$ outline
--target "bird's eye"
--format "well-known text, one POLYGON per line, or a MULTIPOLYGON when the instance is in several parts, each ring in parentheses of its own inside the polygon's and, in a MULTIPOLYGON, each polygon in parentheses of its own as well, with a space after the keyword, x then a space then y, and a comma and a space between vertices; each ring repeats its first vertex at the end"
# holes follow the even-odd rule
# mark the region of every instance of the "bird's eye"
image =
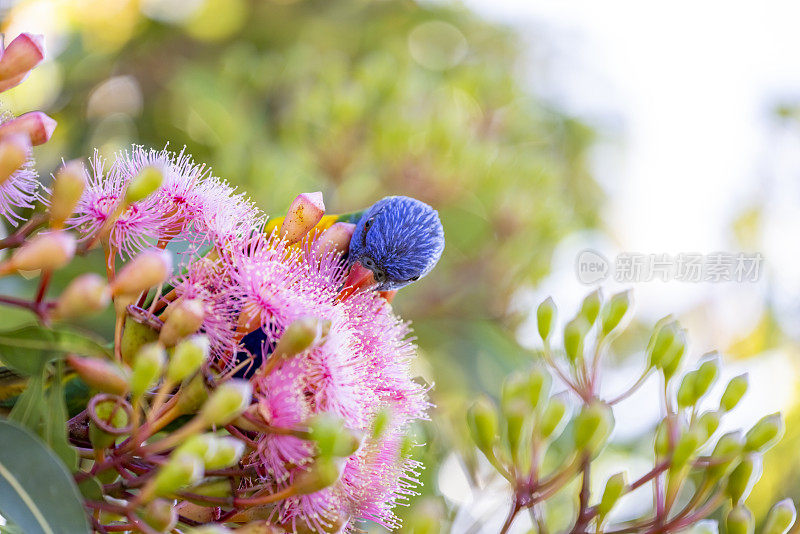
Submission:
POLYGON ((364 229, 365 231, 370 229, 374 221, 374 218, 371 218, 366 221, 365 220, 364 229))

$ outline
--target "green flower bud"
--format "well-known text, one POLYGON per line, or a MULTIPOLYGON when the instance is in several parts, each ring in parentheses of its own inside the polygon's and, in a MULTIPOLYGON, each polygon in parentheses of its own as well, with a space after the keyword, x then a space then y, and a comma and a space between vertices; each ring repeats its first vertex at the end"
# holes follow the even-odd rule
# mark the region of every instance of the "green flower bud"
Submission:
POLYGON ((527 417, 531 412, 530 407, 526 402, 518 401, 503 407, 503 412, 505 427, 505 431, 504 435, 513 459, 516 462, 524 430, 527 417))
POLYGON ((670 321, 671 317, 668 316, 661 320, 666 323, 662 325, 656 325, 648 345, 648 358, 649 366, 659 368, 663 365, 665 356, 666 356, 676 336, 678 329, 675 321, 670 321))
POLYGON ((103 392, 123 396, 129 391, 129 380, 126 372, 117 365, 109 361, 90 357, 69 356, 66 360, 68 365, 74 370, 83 381, 91 387, 103 392))
POLYGON ((730 380, 720 400, 720 410, 727 412, 731 410, 737 405, 748 389, 748 374, 744 372, 744 374, 737 376, 730 380))
POLYGON ((331 457, 320 457, 311 465, 309 469, 302 471, 295 476, 292 484, 297 494, 301 495, 314 493, 334 484, 340 479, 342 466, 339 459, 331 457))
POLYGON ((160 499, 155 499, 146 505, 139 513, 142 520, 158 532, 169 532, 176 526, 178 518, 178 514, 171 501, 160 499))
POLYGON ((204 525, 186 530, 187 534, 231 534, 234 532, 223 525, 215 524, 211 524, 207 525, 204 525))
POLYGON ((164 179, 164 174, 162 169, 152 166, 142 167, 139 173, 130 180, 125 195, 125 202, 129 204, 143 200, 160 188, 164 179))
POLYGON ((53 311, 53 318, 58 320, 86 316, 98 312, 107 307, 110 302, 110 291, 107 283, 101 276, 95 273, 85 273, 72 280, 60 296, 53 311))
POLYGON ((537 426, 537 433, 541 439, 547 439, 556 431, 564 419, 567 409, 566 403, 560 397, 552 397, 544 410, 537 426))
POLYGON ((216 437, 209 432, 204 434, 195 434, 186 439, 182 444, 175 449, 174 455, 185 454, 192 454, 204 460, 204 464, 207 458, 214 455, 218 446, 216 437))
POLYGON ((162 327, 160 334, 159 339, 164 345, 169 347, 173 346, 185 337, 198 331, 201 326, 206 316, 205 304, 199 299, 181 299, 169 305, 166 311, 169 312, 162 327))
POLYGON ((130 418, 128 412, 111 400, 103 400, 94 404, 94 417, 108 427, 108 431, 101 428, 95 423, 94 419, 90 420, 89 431, 89 437, 93 448, 97 450, 101 450, 109 447, 120 437, 125 430, 129 430, 130 418))
POLYGON ((695 383, 697 379, 698 373, 697 371, 689 371, 682 379, 676 395, 679 408, 686 408, 695 404, 698 399, 696 394, 695 396, 695 383))
POLYGON ((593 453, 599 452, 609 436, 614 424, 613 414, 609 406, 598 401, 583 408, 576 417, 574 423, 574 441, 576 449, 583 450, 593 453))
POLYGON ((720 364, 719 358, 715 355, 702 362, 697 371, 694 387, 694 392, 695 396, 698 400, 704 396, 718 377, 720 364))
POLYGON ((598 517, 602 520, 602 518, 606 517, 623 494, 627 486, 626 477, 624 472, 620 472, 610 477, 607 482, 600 502, 597 506, 598 517))
POLYGON ((666 422, 662 420, 658 425, 656 429, 654 441, 654 451, 657 457, 665 457, 669 452, 669 443, 668 428, 666 422))
POLYGON ((720 412, 715 411, 707 411, 700 415, 697 420, 697 428, 700 433, 701 440, 700 444, 705 443, 715 433, 719 426, 721 418, 720 412))
POLYGON ((775 504, 768 515, 762 534, 785 534, 792 526, 796 519, 796 509, 792 499, 786 499, 775 504))
POLYGON ((764 417, 755 424, 746 434, 745 451, 752 452, 764 452, 770 448, 779 441, 784 432, 784 424, 782 416, 779 412, 764 417))
POLYGON ((671 468, 676 471, 685 466, 696 452, 701 442, 700 432, 697 430, 691 430, 682 434, 676 442, 673 454, 671 468))
POLYGON ((208 358, 209 354, 209 342, 206 336, 202 335, 195 335, 181 341, 175 347, 167 366, 166 376, 169 381, 173 383, 178 383, 198 371, 208 358))
POLYGON ((744 437, 740 431, 725 433, 717 442, 710 457, 715 461, 708 468, 706 472, 710 479, 720 479, 726 474, 742 450, 744 442, 744 437))
POLYGON ((51 228, 58 229, 62 228, 65 222, 72 214, 85 189, 86 183, 86 173, 82 162, 74 160, 63 164, 56 173, 52 188, 51 200, 49 210, 50 224, 51 228))
POLYGON ((392 411, 387 406, 379 410, 374 419, 372 425, 371 438, 376 440, 381 438, 389 427, 392 421, 392 411))
POLYGON ((663 358, 662 363, 662 371, 664 374, 666 380, 669 380, 676 372, 680 366, 686 349, 686 343, 685 332, 681 329, 677 329, 673 341, 663 358))
POLYGON ((552 384, 552 377, 546 370, 540 367, 535 367, 530 373, 528 377, 529 383, 529 392, 531 408, 535 410, 544 404, 549 396, 552 384))
POLYGON ((232 379, 222 383, 213 391, 198 415, 209 425, 223 426, 238 416, 250 405, 252 395, 252 386, 247 380, 232 379))
POLYGON ((726 534, 752 534, 754 531, 754 519, 749 509, 742 504, 731 509, 728 513, 726 519, 726 534))
POLYGON ((330 323, 316 317, 308 316, 295 321, 288 326, 279 340, 270 358, 291 356, 302 353, 318 341, 330 327, 330 323))
POLYGON ((122 339, 120 346, 123 361, 127 364, 131 365, 140 348, 146 344, 157 341, 158 337, 158 331, 148 325, 139 322, 132 317, 128 316, 125 322, 122 339))
MULTIPOLYGON (((231 486, 230 479, 226 477, 214 477, 216 478, 205 479, 202 483, 197 485, 192 488, 192 493, 198 495, 210 497, 218 497, 223 498, 231 495, 231 486)), ((197 504, 206 505, 207 503, 199 500, 197 504)))
POLYGON ((612 296, 608 303, 603 307, 602 326, 601 328, 603 335, 607 335, 619 325, 630 307, 631 301, 631 293, 629 289, 628 291, 618 293, 612 296))
POLYGON ((243 455, 245 450, 245 444, 241 441, 235 438, 228 436, 224 436, 215 438, 215 447, 212 453, 207 453, 204 458, 205 462, 205 466, 207 470, 213 470, 226 468, 237 464, 243 455))
POLYGON ((177 408, 181 414, 188 414, 195 413, 206 401, 209 395, 202 375, 197 373, 194 377, 182 386, 178 393, 177 408))
POLYGON ((728 477, 726 488, 726 495, 730 497, 733 503, 738 503, 746 498, 752 486, 751 481, 757 480, 760 476, 760 470, 757 464, 757 458, 753 455, 748 455, 743 458, 731 472, 728 477))
POLYGON ((574 364, 578 359, 583 357, 583 345, 584 339, 589 329, 589 324, 581 317, 577 317, 565 324, 564 331, 564 349, 569 360, 574 364))
POLYGON ((135 360, 131 376, 131 394, 134 399, 140 398, 146 392, 157 382, 161 375, 163 369, 166 364, 166 354, 163 347, 157 343, 150 343, 142 347, 137 354, 135 360))
POLYGON ((201 480, 204 472, 204 465, 202 460, 199 456, 188 453, 172 454, 169 459, 157 472, 153 480, 152 490, 154 495, 163 496, 171 494, 181 489, 195 484, 201 480))
POLYGON ((599 314, 602 302, 602 292, 600 288, 598 288, 584 298, 580 309, 579 314, 590 325, 594 324, 599 314))
POLYGON ((341 418, 326 412, 314 415, 307 423, 310 431, 310 439, 316 443, 320 456, 325 457, 331 456, 344 457, 352 455, 359 447, 361 443, 361 436, 355 432, 345 427, 345 421, 341 418))
POLYGON ((543 341, 547 341, 549 337, 552 333, 554 328, 556 318, 557 310, 556 306, 552 298, 548 297, 537 307, 537 321, 538 331, 543 341))
POLYGON ((497 439, 498 431, 498 417, 497 412, 491 400, 484 395, 480 395, 473 403, 468 410, 467 415, 467 420, 471 436, 480 451, 486 452, 491 450, 497 439))
POLYGON ((530 399, 529 390, 530 383, 527 377, 518 372, 516 372, 507 376, 502 385, 501 390, 501 405, 504 411, 507 406, 522 402, 526 402, 530 399))

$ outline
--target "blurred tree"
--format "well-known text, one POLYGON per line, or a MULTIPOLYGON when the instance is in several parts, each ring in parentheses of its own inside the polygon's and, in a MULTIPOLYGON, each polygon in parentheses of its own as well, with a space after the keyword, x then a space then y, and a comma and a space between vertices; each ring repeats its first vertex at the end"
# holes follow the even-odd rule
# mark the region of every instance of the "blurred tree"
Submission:
MULTIPOLYGON (((600 192, 588 172, 588 152, 594 133, 582 123, 548 107, 525 91, 518 38, 506 28, 492 25, 455 5, 393 1, 140 0, 62 2, 35 0, 21 2, 5 21, 8 32, 47 6, 60 52, 51 65, 49 76, 63 79, 60 95, 41 95, 60 126, 40 161, 57 162, 55 154, 84 158, 95 147, 108 154, 134 142, 152 146, 187 147, 194 157, 213 166, 214 172, 247 190, 267 213, 282 213, 298 191, 322 189, 330 212, 357 210, 388 194, 408 194, 439 208, 448 242, 442 262, 426 280, 401 293, 396 303, 402 316, 412 320, 430 368, 420 371, 437 384, 434 401, 442 407, 459 406, 474 387, 495 391, 509 370, 530 357, 516 344, 509 301, 521 284, 537 281, 549 270, 551 253, 558 240, 573 230, 595 225, 600 192)), ((19 87, 10 105, 30 105, 22 96, 34 90, 36 78, 19 87)))

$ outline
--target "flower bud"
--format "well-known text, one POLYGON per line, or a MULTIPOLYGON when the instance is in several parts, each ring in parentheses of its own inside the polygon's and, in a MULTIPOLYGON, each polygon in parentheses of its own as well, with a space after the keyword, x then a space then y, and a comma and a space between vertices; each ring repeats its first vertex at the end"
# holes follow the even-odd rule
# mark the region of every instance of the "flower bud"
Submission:
POLYGON ((590 325, 594 324, 599 314, 602 302, 602 292, 599 288, 594 291, 585 297, 580 308, 579 315, 590 325))
POLYGON ((527 402, 530 398, 529 390, 530 384, 527 377, 518 372, 516 372, 507 376, 502 385, 501 390, 501 405, 505 411, 506 406, 519 402, 527 402))
POLYGON ((484 395, 480 395, 473 403, 468 410, 467 415, 467 421, 472 439, 480 450, 485 452, 490 451, 497 439, 498 431, 498 419, 497 412, 491 400, 484 395))
MULTIPOLYGON (((198 495, 210 497, 227 497, 231 496, 232 491, 230 478, 225 477, 217 477, 213 478, 207 479, 200 484, 193 487, 191 493, 198 495)), ((200 501, 199 499, 198 504, 204 505, 208 502, 200 501)), ((191 498, 187 498, 188 501, 194 502, 191 498)))
POLYGON ((564 419, 566 413, 567 407, 566 403, 559 397, 552 397, 544 410, 537 426, 537 433, 541 439, 548 439, 558 428, 564 419))
POLYGON ((20 169, 27 159, 31 149, 30 139, 26 135, 20 134, 11 134, 0 140, 0 185, 6 182, 14 173, 20 169))
POLYGON ((656 367, 658 368, 662 366, 664 357, 669 349, 675 337, 677 329, 677 324, 672 320, 671 316, 667 316, 658 321, 654 328, 649 341, 647 349, 649 367, 656 367))
POLYGON ((568 322, 564 328, 564 349, 569 360, 574 364, 578 359, 583 357, 583 345, 584 339, 589 329, 589 324, 583 318, 579 316, 568 322))
POLYGON ((245 451, 245 444, 241 441, 235 438, 228 436, 216 437, 216 446, 212 454, 207 454, 205 458, 205 465, 207 470, 213 470, 226 468, 238 463, 245 451))
POLYGON ((72 215, 82 195, 86 185, 86 173, 83 165, 80 161, 74 160, 63 164, 57 172, 52 187, 51 200, 49 210, 50 224, 51 228, 61 228, 66 220, 72 215))
POLYGON ((607 482, 600 502, 597 506, 598 517, 602 519, 607 516, 624 492, 627 486, 626 477, 624 472, 620 472, 610 477, 607 482))
POLYGON ((696 423, 701 439, 700 444, 705 443, 715 433, 719 426, 721 418, 721 414, 716 411, 706 411, 699 416, 696 423))
POLYGON ((391 409, 387 407, 383 407, 378 411, 372 424, 371 438, 376 440, 382 437, 392 422, 392 413, 391 409))
POLYGON ((121 355, 123 360, 126 364, 131 365, 139 351, 144 345, 157 341, 159 333, 156 329, 149 325, 140 322, 130 316, 127 316, 124 325, 123 333, 120 348, 121 355))
POLYGON ((50 139, 57 124, 55 120, 51 118, 42 112, 35 111, 26 113, 15 118, 0 125, 0 140, 4 140, 7 136, 15 134, 22 134, 28 137, 31 145, 42 145, 50 139))
POLYGON ((697 371, 690 371, 682 379, 676 395, 678 406, 680 408, 686 408, 695 404, 698 400, 695 394, 695 384, 697 377, 697 371))
POLYGON ((631 301, 631 292, 629 290, 613 295, 609 301, 603 309, 602 326, 602 331, 603 335, 607 335, 619 325, 630 307, 631 301))
POLYGON ((126 410, 124 405, 118 403, 111 399, 103 399, 93 402, 86 409, 94 412, 90 414, 89 436, 92 447, 96 450, 102 450, 112 445, 118 437, 130 431, 130 413, 126 410))
POLYGON ((752 486, 760 476, 760 466, 756 464, 758 458, 754 455, 748 455, 743 458, 729 474, 725 492, 731 499, 734 504, 738 503, 747 497, 752 486))
POLYGON ((167 462, 158 470, 153 480, 152 490, 155 495, 162 496, 171 494, 181 489, 197 483, 202 479, 204 471, 204 466, 201 458, 196 455, 190 453, 172 454, 167 462))
POLYGON ((717 442, 710 457, 715 461, 707 468, 707 474, 710 479, 720 479, 727 473, 735 460, 741 452, 743 447, 744 439, 740 431, 725 433, 717 442))
POLYGON ((151 249, 140 253, 124 266, 115 278, 111 285, 112 295, 136 295, 164 282, 172 272, 172 256, 167 250, 151 249))
POLYGON ((66 361, 69 366, 74 369, 80 378, 91 387, 103 392, 123 396, 128 392, 129 388, 128 378, 125 372, 117 365, 109 361, 97 358, 73 356, 67 357, 66 361))
POLYGON ((285 218, 282 223, 279 234, 281 238, 285 239, 290 245, 299 241, 312 229, 319 223, 325 212, 325 208, 321 191, 312 193, 305 193, 298 195, 292 203, 285 218))
POLYGON ((54 231, 38 234, 15 251, 8 263, 8 268, 15 270, 28 271, 38 270, 51 271, 62 268, 72 260, 76 249, 76 241, 72 234, 62 231, 54 231))
POLYGON ((731 410, 737 405, 748 389, 748 374, 744 372, 744 374, 737 376, 730 380, 720 400, 720 410, 727 412, 731 410))
POLYGON ((243 380, 233 379, 222 383, 213 391, 198 415, 209 425, 215 425, 219 426, 224 425, 234 419, 244 411, 251 402, 252 394, 252 387, 249 382, 243 380))
POLYGON ((53 319, 66 319, 87 316, 98 312, 107 307, 110 302, 110 291, 108 285, 103 277, 95 273, 85 273, 72 280, 59 297, 52 315, 53 319))
POLYGON ((18 78, 25 75, 40 63, 44 58, 43 36, 29 33, 22 33, 9 43, 2 52, 2 56, 0 56, 0 81, 6 81, 12 79, 18 78))
POLYGON ((186 530, 187 534, 233 534, 233 531, 222 525, 216 524, 209 524, 200 526, 186 530))
POLYGON ((178 383, 182 381, 199 370, 209 357, 210 346, 207 336, 198 334, 187 338, 176 345, 168 362, 166 374, 167 380, 173 383, 178 383))
POLYGON ((745 451, 752 452, 764 452, 773 446, 782 437, 784 430, 784 422, 781 414, 778 412, 766 416, 761 419, 746 433, 745 451))
POLYGON ((726 517, 726 534, 752 534, 754 531, 754 519, 749 509, 743 505, 738 505, 730 510, 726 517))
POLYGON ((191 414, 200 409, 207 400, 209 396, 202 374, 195 374, 194 377, 182 386, 177 395, 177 410, 182 414, 191 414))
POLYGON ((310 431, 310 439, 316 443, 321 458, 330 456, 345 457, 352 455, 359 447, 361 443, 361 436, 344 426, 344 420, 330 413, 325 412, 314 415, 307 423, 310 431))
POLYGON ((687 464, 697 450, 701 442, 700 430, 694 429, 683 433, 676 442, 672 458, 671 469, 677 471, 687 464))
POLYGON ((669 380, 677 371, 682 361, 686 348, 686 342, 685 333, 683 330, 676 327, 675 337, 669 348, 664 355, 661 365, 662 371, 666 380, 669 380))
POLYGON ((706 394, 711 386, 716 380, 719 374, 720 363, 718 358, 716 355, 702 362, 698 368, 694 386, 694 394, 698 400, 706 394))
POLYGON ((347 253, 349 249, 349 245, 356 226, 355 224, 343 222, 337 222, 332 225, 319 236, 316 241, 316 250, 319 257, 325 253, 347 253))
POLYGON ((131 179, 127 187, 125 194, 125 203, 128 204, 143 200, 152 194, 161 187, 164 179, 164 173, 160 168, 153 166, 145 166, 140 170, 138 174, 131 179))
POLYGON ((169 532, 176 526, 178 518, 177 510, 173 506, 172 501, 161 499, 155 499, 146 505, 139 513, 142 520, 158 532, 169 532))
POLYGON ((203 434, 196 434, 189 437, 179 446, 175 450, 174 455, 185 454, 191 454, 203 459, 205 464, 206 459, 214 455, 218 446, 217 438, 211 433, 205 433, 203 434))
POLYGON ((546 370, 540 367, 536 367, 528 374, 528 392, 531 408, 535 410, 544 404, 549 396, 552 384, 552 377, 546 370))
POLYGON ((181 299, 172 303, 167 309, 171 311, 166 318, 160 333, 159 340, 167 347, 173 346, 185 337, 196 332, 201 327, 206 315, 206 311, 204 303, 199 299, 181 299))
POLYGON ((557 309, 552 297, 548 297, 537 307, 537 321, 538 331, 543 341, 547 341, 554 329, 557 311, 557 309))
POLYGON ((574 423, 574 441, 576 449, 581 450, 586 450, 591 453, 599 452, 609 436, 614 424, 612 409, 607 405, 599 402, 595 402, 582 409, 576 417, 574 423))
POLYGON ((166 364, 166 354, 163 347, 157 343, 151 343, 142 347, 137 354, 134 363, 131 378, 131 393, 133 398, 137 399, 144 395, 159 379, 166 364))
POLYGON ((314 493, 332 485, 338 481, 341 475, 341 464, 338 459, 330 457, 319 457, 307 470, 298 472, 293 478, 292 485, 297 495, 302 495, 314 493))
POLYGON ((762 534, 785 534, 792 526, 796 519, 796 509, 792 499, 786 499, 775 504, 768 515, 762 534))
POLYGON ((503 417, 505 425, 505 431, 504 435, 510 452, 512 456, 512 460, 516 463, 527 417, 531 412, 529 404, 519 400, 503 406, 503 417))
POLYGON ((657 457, 665 457, 669 452, 669 447, 670 445, 667 425, 665 420, 661 420, 656 429, 654 440, 654 451, 657 457))
POLYGON ((272 358, 279 357, 292 356, 303 352, 313 345, 323 336, 325 331, 330 328, 330 323, 313 316, 308 316, 296 320, 287 327, 273 350, 272 358))

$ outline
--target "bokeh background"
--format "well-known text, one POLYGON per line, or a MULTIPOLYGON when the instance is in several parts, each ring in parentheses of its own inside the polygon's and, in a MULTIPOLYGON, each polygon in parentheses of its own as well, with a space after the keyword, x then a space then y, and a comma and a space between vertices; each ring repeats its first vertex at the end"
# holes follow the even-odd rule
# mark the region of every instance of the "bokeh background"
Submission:
MULTIPOLYGON (((440 513, 443 532, 495 532, 505 510, 503 486, 488 476, 464 439, 464 407, 478 391, 496 392, 507 372, 531 364, 537 342, 530 314, 541 299, 552 293, 566 317, 590 289, 574 275, 578 251, 589 247, 613 258, 617 253, 761 252, 766 259, 755 283, 635 282, 638 320, 616 347, 607 387, 619 390, 638 372, 647 326, 671 312, 688 327, 694 358, 716 347, 726 360, 725 378, 749 370, 752 388, 730 425, 748 425, 767 412, 785 410, 789 431, 782 444, 768 454, 765 473, 749 503, 760 517, 780 495, 800 498, 800 417, 796 393, 800 324, 800 231, 800 74, 795 57, 800 45, 794 4, 775 0, 748 4, 679 1, 659 8, 636 1, 528 0, 470 0, 463 2, 391 0, 25 0, 0 2, 2 29, 10 39, 22 30, 45 34, 48 59, 26 82, 4 95, 3 105, 15 113, 42 108, 59 121, 54 138, 37 153, 44 181, 61 160, 88 156, 95 148, 107 156, 134 143, 186 151, 250 194, 266 213, 282 214, 297 192, 322 190, 331 213, 357 210, 388 194, 410 194, 439 208, 448 243, 442 262, 429 277, 401 292, 395 302, 399 313, 413 322, 422 354, 416 372, 435 387, 433 421, 418 428, 425 486, 403 514, 440 513)), ((647 469, 650 445, 647 441, 659 409, 654 381, 617 408, 618 427, 606 461, 610 471, 627 462, 632 476, 647 469)), ((618 289, 613 282, 603 284, 607 293, 618 289)), ((629 502, 630 514, 645 504, 629 502)), ((522 517, 515 531, 528 530, 522 517)))

